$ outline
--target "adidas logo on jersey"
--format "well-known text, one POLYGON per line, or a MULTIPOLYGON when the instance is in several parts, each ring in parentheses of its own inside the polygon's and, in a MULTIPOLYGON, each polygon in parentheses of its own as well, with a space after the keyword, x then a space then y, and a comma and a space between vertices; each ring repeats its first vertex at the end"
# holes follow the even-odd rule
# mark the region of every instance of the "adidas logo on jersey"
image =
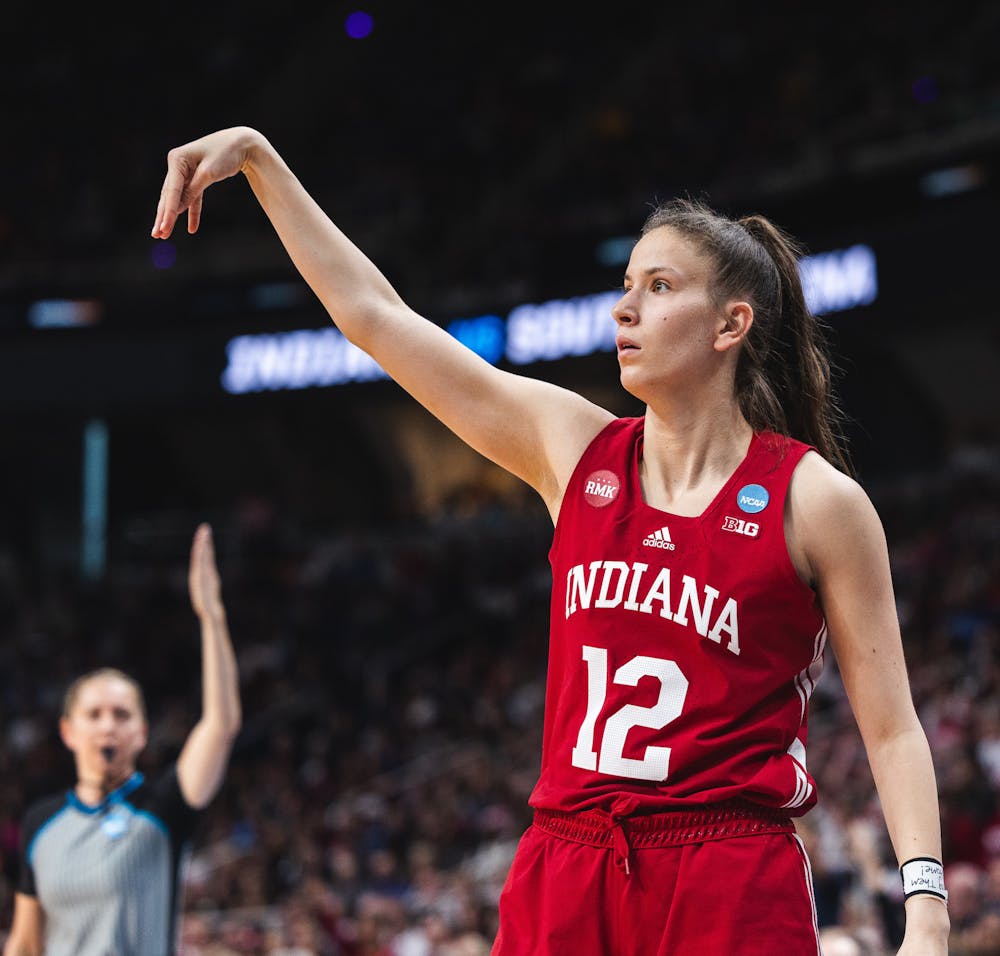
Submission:
POLYGON ((669 533, 668 527, 664 526, 643 539, 643 545, 650 547, 659 548, 665 550, 675 550, 676 545, 671 541, 669 533))

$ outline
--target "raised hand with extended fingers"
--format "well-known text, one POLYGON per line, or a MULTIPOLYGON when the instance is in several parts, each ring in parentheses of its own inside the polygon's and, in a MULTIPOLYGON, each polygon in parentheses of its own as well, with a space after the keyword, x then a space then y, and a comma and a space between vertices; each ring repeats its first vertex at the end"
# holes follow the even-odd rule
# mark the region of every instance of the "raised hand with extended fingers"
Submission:
POLYGON ((192 543, 189 570, 189 589, 192 605, 199 618, 206 616, 217 617, 224 614, 224 608, 221 597, 221 585, 219 573, 216 565, 212 529, 208 524, 203 524, 198 527, 192 543))

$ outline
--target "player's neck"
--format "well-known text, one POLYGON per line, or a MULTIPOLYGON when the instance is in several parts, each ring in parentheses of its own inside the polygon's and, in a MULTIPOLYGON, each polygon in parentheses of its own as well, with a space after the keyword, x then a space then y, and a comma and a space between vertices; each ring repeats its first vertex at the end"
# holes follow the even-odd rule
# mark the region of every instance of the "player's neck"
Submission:
POLYGON ((679 514, 693 509, 693 513, 699 513, 706 497, 710 499, 745 458, 754 431, 734 403, 727 407, 712 409, 709 414, 682 410, 668 419, 647 408, 644 430, 643 451, 640 472, 647 503, 659 502, 657 506, 673 505, 679 514))

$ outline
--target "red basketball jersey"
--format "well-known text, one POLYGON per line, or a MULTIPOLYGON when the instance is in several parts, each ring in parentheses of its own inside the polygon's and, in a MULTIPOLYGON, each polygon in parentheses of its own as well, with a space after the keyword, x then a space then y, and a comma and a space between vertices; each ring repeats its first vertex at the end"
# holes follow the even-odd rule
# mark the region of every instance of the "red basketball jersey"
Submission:
POLYGON ((566 811, 600 808, 617 815, 655 812, 740 798, 801 815, 816 803, 815 783, 806 770, 805 751, 808 701, 823 664, 826 628, 812 590, 797 576, 784 543, 784 507, 790 476, 809 446, 768 432, 755 434, 744 460, 700 517, 680 517, 646 505, 639 484, 644 419, 620 418, 601 431, 582 456, 566 489, 549 556, 553 574, 549 663, 541 774, 529 802, 536 808, 566 811))

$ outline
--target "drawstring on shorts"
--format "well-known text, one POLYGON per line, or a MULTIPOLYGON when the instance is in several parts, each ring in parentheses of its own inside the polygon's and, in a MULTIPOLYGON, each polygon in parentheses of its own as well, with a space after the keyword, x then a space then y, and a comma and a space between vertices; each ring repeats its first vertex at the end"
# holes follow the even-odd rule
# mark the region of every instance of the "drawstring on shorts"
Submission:
POLYGON ((625 832, 623 820, 611 817, 611 827, 616 857, 615 858, 616 865, 623 866, 626 876, 631 873, 629 860, 631 849, 626 832, 625 832))
POLYGON ((606 828, 611 835, 615 864, 624 870, 626 875, 631 875, 630 863, 631 847, 626 829, 626 821, 629 815, 635 808, 635 802, 626 798, 618 798, 612 805, 610 811, 598 809, 592 812, 600 818, 604 818, 606 828))
POLYGON ((626 797, 615 801, 610 810, 596 809, 569 813, 551 810, 535 809, 534 825, 555 836, 575 842, 613 849, 615 864, 630 877, 633 849, 674 846, 743 836, 769 833, 794 832, 794 825, 785 812, 744 801, 731 801, 695 810, 682 809, 652 814, 634 814, 635 800, 626 797))

